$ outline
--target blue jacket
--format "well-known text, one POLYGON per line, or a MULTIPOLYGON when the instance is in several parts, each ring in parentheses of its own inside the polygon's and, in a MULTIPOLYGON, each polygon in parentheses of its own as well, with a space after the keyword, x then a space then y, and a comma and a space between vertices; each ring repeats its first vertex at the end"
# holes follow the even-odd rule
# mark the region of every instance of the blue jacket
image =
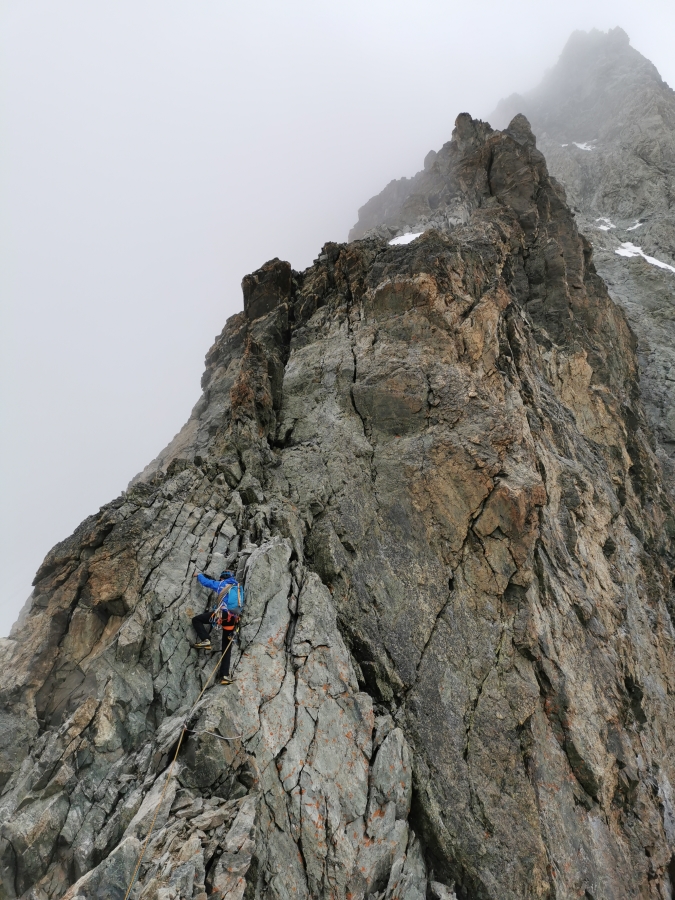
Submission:
POLYGON ((226 588, 239 585, 237 581, 233 576, 219 581, 210 579, 200 573, 197 577, 198 582, 204 586, 216 592, 217 596, 222 595, 220 602, 215 608, 215 612, 219 609, 229 610, 231 612, 240 612, 243 607, 243 588, 240 588, 240 595, 241 607, 237 601, 236 592, 233 592, 234 595, 233 602, 227 602, 230 598, 230 593, 226 588))

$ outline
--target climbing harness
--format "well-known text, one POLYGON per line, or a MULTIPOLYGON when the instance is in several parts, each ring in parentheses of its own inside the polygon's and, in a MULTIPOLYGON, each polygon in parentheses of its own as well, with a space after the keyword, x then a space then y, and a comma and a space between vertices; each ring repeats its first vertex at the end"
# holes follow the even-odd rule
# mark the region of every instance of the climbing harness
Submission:
MULTIPOLYGON (((201 732, 191 732, 187 725, 194 711, 225 656, 232 644, 235 635, 233 630, 231 637, 218 662, 213 669, 199 695, 185 719, 185 723, 182 727, 175 753, 171 763, 165 784, 137 863, 128 889, 123 900, 128 900, 136 879, 160 810, 164 799, 181 746, 184 737, 188 732, 197 734, 201 732)), ((202 732, 208 734, 212 732, 202 732)))

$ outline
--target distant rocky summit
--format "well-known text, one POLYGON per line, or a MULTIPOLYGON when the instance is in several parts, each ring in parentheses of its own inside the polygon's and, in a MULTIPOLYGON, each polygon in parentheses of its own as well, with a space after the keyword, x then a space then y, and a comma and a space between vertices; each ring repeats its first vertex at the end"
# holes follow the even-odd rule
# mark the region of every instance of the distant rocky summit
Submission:
MULTIPOLYGON (((675 211, 675 92, 663 81, 654 65, 630 45, 628 36, 620 27, 607 32, 573 33, 556 64, 538 88, 525 95, 514 94, 500 102, 490 118, 490 125, 504 129, 519 115, 525 115, 552 175, 563 185, 567 201, 576 214, 578 227, 594 248, 594 261, 614 300, 622 306, 638 339, 642 395, 655 437, 655 446, 671 495, 675 499, 675 211)), ((359 210, 359 221, 350 234, 350 240, 385 226, 395 236, 401 227, 446 229, 466 221, 460 195, 450 198, 431 188, 436 151, 430 151, 418 175, 394 181, 359 210)))
MULTIPOLYGON (((202 396, 182 431, 128 488, 50 552, 35 577, 35 589, 10 638, 0 641, 3 676, 0 692, 0 898, 64 900, 227 900, 473 900, 670 898, 675 890, 675 513, 661 467, 668 451, 647 372, 642 403, 635 335, 595 268, 593 244, 579 227, 520 109, 501 132, 462 113, 449 142, 412 178, 393 183, 363 207, 348 244, 328 243, 304 273, 275 258, 243 280, 244 311, 231 318, 207 355, 202 396), (191 646, 191 617, 207 603, 194 571, 216 576, 225 568, 235 571, 247 594, 232 684, 207 686, 219 655, 205 656, 191 646)), ((591 232, 594 212, 577 217, 629 286, 669 274, 640 257, 616 256, 614 230, 591 232)), ((631 53, 620 33, 591 39, 631 53)), ((600 137, 574 133, 580 144, 600 137)))
POLYGON ((504 127, 517 112, 527 115, 552 174, 564 185, 568 201, 576 211, 579 228, 593 245, 596 266, 615 300, 622 305, 637 336, 643 398, 657 441, 657 451, 674 497, 675 488, 675 93, 661 78, 655 67, 630 45, 628 35, 618 27, 606 34, 596 31, 572 35, 559 60, 537 89, 524 96, 513 95, 500 103, 489 121, 497 127, 504 127))

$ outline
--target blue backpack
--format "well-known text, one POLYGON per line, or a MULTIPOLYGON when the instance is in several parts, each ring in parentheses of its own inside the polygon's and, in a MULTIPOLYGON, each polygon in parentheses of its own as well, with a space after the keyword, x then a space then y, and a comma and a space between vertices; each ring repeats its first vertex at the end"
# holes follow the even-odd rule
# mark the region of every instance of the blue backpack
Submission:
POLYGON ((228 612, 229 616, 233 616, 239 618, 243 610, 244 602, 244 590, 242 585, 238 584, 227 586, 218 595, 218 604, 217 609, 221 609, 228 612))

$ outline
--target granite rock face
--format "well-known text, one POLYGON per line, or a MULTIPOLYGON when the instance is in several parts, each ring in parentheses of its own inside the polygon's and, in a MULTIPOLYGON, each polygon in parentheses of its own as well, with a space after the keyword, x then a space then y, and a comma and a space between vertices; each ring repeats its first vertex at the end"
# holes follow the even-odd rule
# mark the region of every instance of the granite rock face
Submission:
POLYGON ((576 211, 579 228, 593 245, 596 265, 612 296, 625 311, 638 340, 642 393, 657 442, 656 448, 672 495, 675 495, 675 214, 672 207, 675 194, 675 92, 664 82, 653 65, 630 45, 628 36, 619 28, 609 32, 574 33, 557 63, 537 89, 523 96, 514 95, 502 101, 490 118, 492 124, 503 128, 517 112, 527 116, 552 174, 564 185, 569 202, 576 211), (627 249, 625 243, 641 249, 643 254, 627 249), (672 268, 660 268, 656 261, 672 268))
POLYGON ((302 274, 275 259, 244 280, 245 311, 229 321, 208 355, 201 399, 182 432, 130 487, 49 554, 36 576, 34 593, 11 637, 3 642, 0 814, 3 898, 123 898, 155 818, 133 893, 135 900, 182 898, 499 898, 664 898, 672 896, 675 686, 672 516, 639 394, 634 336, 594 269, 591 246, 581 235, 523 117, 501 133, 463 114, 449 143, 431 160, 401 205, 392 192, 368 205, 360 241, 325 245, 316 263, 302 274), (207 602, 192 576, 197 568, 214 576, 225 566, 236 569, 247 595, 233 685, 204 688, 215 662, 189 647, 190 617, 207 602), (426 233, 403 247, 387 243, 393 231, 416 230, 426 216, 426 233))

